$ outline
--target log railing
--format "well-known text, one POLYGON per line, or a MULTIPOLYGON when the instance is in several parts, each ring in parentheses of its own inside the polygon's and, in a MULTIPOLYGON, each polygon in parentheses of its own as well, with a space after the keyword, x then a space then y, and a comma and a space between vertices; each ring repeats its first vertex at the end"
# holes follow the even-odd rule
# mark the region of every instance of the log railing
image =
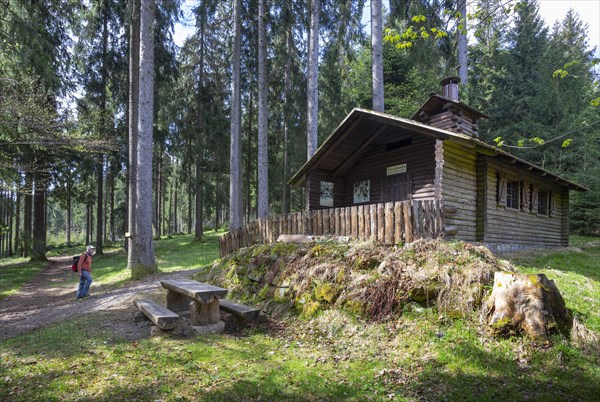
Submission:
POLYGON ((220 238, 220 255, 225 256, 240 248, 260 243, 275 242, 281 234, 295 235, 332 236, 342 236, 361 241, 372 240, 385 244, 409 243, 420 238, 433 238, 444 234, 444 218, 442 201, 436 200, 418 200, 362 205, 350 207, 325 209, 276 215, 254 221, 237 230, 229 232, 220 238))

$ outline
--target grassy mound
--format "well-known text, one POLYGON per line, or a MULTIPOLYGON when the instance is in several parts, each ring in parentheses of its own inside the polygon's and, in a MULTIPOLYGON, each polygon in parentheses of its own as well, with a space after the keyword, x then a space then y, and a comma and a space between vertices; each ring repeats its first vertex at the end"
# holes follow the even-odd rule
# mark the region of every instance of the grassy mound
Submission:
POLYGON ((449 316, 460 316, 479 309, 482 304, 485 290, 492 285, 494 271, 512 269, 502 264, 485 248, 462 242, 445 242, 438 240, 421 240, 402 248, 393 248, 372 243, 360 243, 342 244, 331 242, 304 244, 275 243, 247 248, 225 258, 199 274, 197 279, 229 288, 231 297, 258 305, 273 313, 284 311, 291 306, 302 316, 309 317, 334 307, 370 320, 382 320, 395 315, 401 315, 406 307, 414 303, 427 306, 436 305, 440 313, 449 316))

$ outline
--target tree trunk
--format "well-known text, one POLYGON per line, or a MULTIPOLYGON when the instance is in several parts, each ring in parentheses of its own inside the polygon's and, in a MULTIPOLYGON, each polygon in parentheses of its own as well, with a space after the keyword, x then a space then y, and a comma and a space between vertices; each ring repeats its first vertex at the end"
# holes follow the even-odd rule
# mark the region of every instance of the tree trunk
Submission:
MULTIPOLYGON (((287 182, 289 175, 289 162, 288 158, 289 152, 289 116, 291 115, 290 106, 290 98, 291 92, 290 90, 292 50, 292 24, 290 20, 286 29, 286 61, 284 73, 284 94, 283 117, 283 161, 284 179, 282 199, 282 212, 285 214, 290 212, 290 200, 291 196, 290 187, 287 182)), ((291 1, 289 0, 286 2, 287 12, 291 18, 291 1)))
POLYGON ((249 101, 247 125, 248 149, 246 156, 246 174, 247 178, 245 181, 245 200, 246 204, 245 211, 245 221, 246 223, 250 222, 252 213, 252 199, 251 194, 253 166, 252 162, 253 160, 252 148, 253 138, 253 131, 252 127, 253 119, 253 91, 249 90, 249 101))
MULTIPOLYGON (((188 169, 187 180, 187 193, 188 197, 187 222, 187 235, 191 234, 192 226, 192 202, 193 198, 192 171, 192 166, 191 157, 189 157, 187 171, 188 169)), ((191 137, 189 143, 191 149, 191 137)), ((191 150, 189 154, 191 155, 191 150)))
POLYGON ((196 126, 197 124, 196 151, 195 199, 195 216, 194 239, 198 241, 202 240, 203 232, 203 206, 202 199, 203 193, 202 189, 203 183, 203 174, 202 170, 203 164, 205 131, 204 118, 204 49, 205 31, 204 14, 200 15, 200 59, 198 75, 197 115, 196 126))
POLYGON ((96 243, 96 254, 100 255, 104 252, 102 251, 103 245, 103 198, 104 194, 103 185, 104 177, 103 173, 104 167, 104 159, 103 155, 100 155, 100 161, 97 166, 98 171, 97 174, 97 202, 96 243))
POLYGON ((66 233, 67 247, 71 247, 71 238, 72 216, 72 207, 71 202, 72 204, 71 194, 72 188, 71 181, 69 180, 68 179, 66 184, 67 190, 67 209, 66 214, 67 212, 66 233))
POLYGON ((484 313, 487 317, 489 327, 492 333, 500 335, 507 335, 522 332, 534 340, 546 340, 551 332, 563 332, 569 329, 572 321, 561 294, 553 281, 548 279, 544 274, 530 275, 508 272, 496 272, 494 276, 494 285, 486 306, 484 313))
POLYGON ((258 139, 257 143, 258 151, 258 161, 257 165, 258 175, 258 200, 257 204, 258 214, 258 218, 267 218, 269 206, 268 187, 268 113, 267 102, 268 98, 267 77, 267 46, 266 23, 268 16, 266 0, 259 0, 258 27, 258 139))
POLYGON ((382 8, 381 0, 371 0, 371 42, 372 64, 372 79, 373 101, 373 111, 384 112, 384 93, 383 70, 383 59, 382 36, 383 29, 382 8))
POLYGON ((23 257, 26 258, 30 257, 31 253, 32 235, 32 226, 33 204, 33 181, 31 173, 26 173, 25 178, 25 192, 24 209, 23 216, 24 214, 23 237, 23 257))
POLYGON ((172 193, 173 191, 173 223, 172 230, 174 234, 178 234, 178 216, 177 212, 178 204, 178 198, 177 181, 177 177, 175 173, 172 193))
POLYGON ((138 130, 139 94, 139 48, 140 22, 139 18, 140 8, 140 0, 131 0, 131 16, 129 46, 129 79, 128 88, 129 92, 128 107, 128 132, 129 136, 128 151, 128 190, 127 231, 129 235, 127 239, 127 244, 128 258, 127 265, 130 270, 138 262, 137 249, 133 244, 137 232, 136 223, 136 204, 135 200, 137 192, 136 178, 137 176, 137 152, 138 130))
POLYGON ((310 0, 310 23, 309 40, 308 63, 307 103, 307 159, 310 159, 316 151, 318 146, 318 86, 319 64, 319 24, 320 5, 319 0, 310 0))
POLYGON ((196 181, 195 186, 196 190, 195 205, 195 225, 194 232, 195 234, 194 239, 198 241, 202 240, 203 232, 203 217, 202 190, 202 162, 201 157, 202 156, 198 155, 196 165, 196 181))
POLYGON ((458 0, 459 24, 463 26, 462 29, 457 29, 457 49, 459 70, 458 75, 463 85, 467 85, 468 81, 468 53, 467 30, 467 5, 466 0, 458 0))
POLYGON ((111 165, 111 170, 109 183, 110 187, 110 224, 109 228, 110 234, 110 241, 115 243, 116 239, 115 214, 115 178, 117 174, 116 169, 117 163, 113 161, 111 165))
POLYGON ((133 244, 137 260, 132 263, 132 278, 136 279, 152 273, 158 272, 154 254, 152 230, 152 148, 154 100, 153 96, 154 84, 154 38, 153 34, 154 6, 154 0, 141 0, 140 17, 140 41, 139 92, 138 133, 137 151, 136 190, 135 206, 136 210, 136 231, 133 244))
POLYGON ((35 192, 33 198, 33 243, 31 259, 33 260, 40 261, 46 260, 46 219, 45 212, 46 214, 45 203, 46 203, 45 196, 45 183, 38 177, 35 178, 35 192))
POLYGON ((21 226, 20 228, 21 220, 21 193, 22 189, 20 187, 20 178, 17 186, 15 212, 15 228, 14 247, 14 251, 17 256, 22 251, 21 242, 21 232, 20 234, 21 226))
MULTIPOLYGON (((102 11, 102 46, 101 50, 102 54, 101 80, 100 107, 101 118, 100 129, 100 135, 103 137, 108 137, 107 110, 107 90, 108 72, 107 63, 108 35, 108 1, 104 0, 102 3, 103 10, 102 11)), ((103 203, 104 191, 104 157, 101 153, 99 156, 99 162, 97 166, 97 206, 96 247, 95 253, 98 255, 103 255, 104 223, 104 207, 103 203)))
POLYGON ((235 230, 241 227, 242 219, 242 203, 241 148, 241 103, 240 80, 241 58, 240 59, 241 36, 241 0, 234 0, 234 33, 232 86, 231 129, 230 160, 230 230, 235 230))
POLYGON ((7 233, 8 240, 8 244, 7 255, 12 257, 13 253, 13 242, 12 244, 13 235, 14 207, 15 207, 14 202, 14 197, 13 193, 9 190, 9 208, 7 208, 8 220, 8 235, 7 233))

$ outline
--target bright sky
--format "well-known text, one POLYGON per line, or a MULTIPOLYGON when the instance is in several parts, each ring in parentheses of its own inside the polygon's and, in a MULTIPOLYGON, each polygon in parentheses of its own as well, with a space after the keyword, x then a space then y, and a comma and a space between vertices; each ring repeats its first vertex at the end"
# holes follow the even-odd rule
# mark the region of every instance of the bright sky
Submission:
POLYGON ((581 20, 588 25, 588 36, 589 40, 588 44, 590 48, 596 47, 596 55, 600 58, 600 0, 572 0, 568 1, 562 0, 539 0, 540 10, 540 14, 546 22, 547 26, 551 28, 557 20, 561 21, 564 17, 569 9, 572 8, 578 13, 581 20))
MULTIPOLYGON (((588 25, 588 30, 589 44, 590 48, 596 47, 596 55, 600 58, 600 0, 539 0, 540 14, 545 21, 547 26, 551 28, 557 20, 561 21, 564 17, 569 9, 572 8, 578 13, 581 20, 588 25)), ((181 46, 186 38, 193 32, 194 21, 188 17, 188 19, 183 21, 175 26, 175 33, 174 37, 176 45, 181 46)), ((184 0, 183 5, 185 13, 189 16, 191 9, 197 5, 197 0, 184 0)), ((365 9, 365 14, 363 17, 363 23, 366 24, 367 31, 370 31, 368 24, 370 20, 370 10, 367 2, 365 9)), ((388 7, 389 1, 383 0, 384 7, 388 7)))

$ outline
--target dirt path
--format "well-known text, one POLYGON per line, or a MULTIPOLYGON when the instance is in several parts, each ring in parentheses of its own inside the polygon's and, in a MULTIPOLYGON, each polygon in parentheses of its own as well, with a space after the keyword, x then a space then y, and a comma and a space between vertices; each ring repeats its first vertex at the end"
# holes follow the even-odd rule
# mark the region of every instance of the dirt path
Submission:
POLYGON ((94 281, 90 290, 90 297, 80 300, 75 299, 78 280, 76 274, 70 271, 71 257, 59 257, 50 259, 47 267, 36 275, 16 293, 0 301, 0 340, 6 339, 30 332, 49 324, 92 314, 101 315, 100 327, 112 329, 115 337, 127 340, 138 339, 145 336, 148 328, 146 323, 135 323, 133 319, 134 308, 132 302, 136 294, 157 291, 161 289, 159 281, 167 278, 172 279, 188 277, 198 271, 197 269, 172 273, 155 275, 140 281, 130 283, 120 288, 105 290, 94 281))

